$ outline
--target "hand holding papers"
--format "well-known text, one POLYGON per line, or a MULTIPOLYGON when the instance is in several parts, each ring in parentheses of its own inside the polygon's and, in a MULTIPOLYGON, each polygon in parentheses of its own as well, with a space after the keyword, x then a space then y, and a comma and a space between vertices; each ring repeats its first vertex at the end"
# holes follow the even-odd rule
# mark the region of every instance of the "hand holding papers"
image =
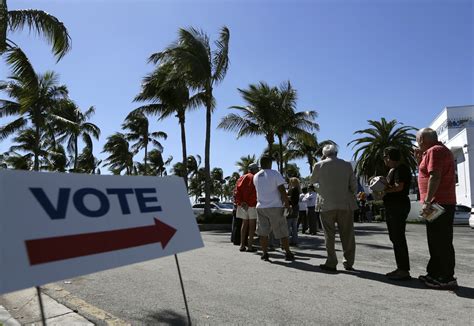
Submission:
POLYGON ((420 213, 420 217, 428 222, 432 222, 442 214, 443 214, 445 210, 443 207, 436 203, 431 203, 433 204, 427 205, 429 206, 423 205, 423 209, 420 213))

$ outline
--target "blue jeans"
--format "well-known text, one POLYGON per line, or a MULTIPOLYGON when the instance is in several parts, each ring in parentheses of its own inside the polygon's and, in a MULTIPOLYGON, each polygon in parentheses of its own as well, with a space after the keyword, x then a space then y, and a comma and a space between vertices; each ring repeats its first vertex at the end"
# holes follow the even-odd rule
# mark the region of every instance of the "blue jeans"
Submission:
POLYGON ((298 240, 298 233, 297 218, 288 218, 287 221, 288 228, 289 234, 291 237, 290 243, 295 244, 297 244, 298 240))

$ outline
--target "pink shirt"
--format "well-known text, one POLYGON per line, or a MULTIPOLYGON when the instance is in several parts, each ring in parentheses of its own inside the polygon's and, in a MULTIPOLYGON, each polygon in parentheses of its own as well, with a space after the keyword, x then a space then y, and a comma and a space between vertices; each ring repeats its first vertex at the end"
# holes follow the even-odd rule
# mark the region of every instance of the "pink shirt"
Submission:
POLYGON ((424 152, 419 167, 418 182, 420 194, 420 200, 424 201, 427 195, 430 172, 439 171, 441 175, 441 178, 439 186, 434 196, 433 201, 440 204, 452 205, 456 205, 455 181, 454 158, 450 150, 440 142, 424 152))

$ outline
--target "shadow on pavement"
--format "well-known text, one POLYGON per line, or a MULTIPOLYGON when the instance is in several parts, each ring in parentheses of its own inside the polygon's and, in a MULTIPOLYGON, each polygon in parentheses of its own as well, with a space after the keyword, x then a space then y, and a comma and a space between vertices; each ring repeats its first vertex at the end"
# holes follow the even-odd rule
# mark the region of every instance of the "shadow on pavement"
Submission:
POLYGON ((318 272, 318 267, 317 269, 314 265, 310 264, 297 260, 290 262, 288 262, 284 261, 284 255, 281 259, 281 261, 277 260, 271 260, 271 264, 283 266, 288 268, 292 268, 304 271, 313 272, 318 272))
POLYGON ((459 286, 458 290, 454 291, 455 294, 459 297, 470 299, 474 299, 474 289, 472 288, 465 287, 461 286, 459 286))
POLYGON ((426 286, 418 280, 414 278, 408 281, 397 281, 388 279, 384 274, 377 273, 363 270, 356 270, 352 272, 346 271, 339 271, 342 273, 365 279, 371 280, 394 285, 404 287, 419 289, 426 289, 426 286))
POLYGON ((165 325, 187 325, 188 320, 186 316, 179 314, 174 311, 170 310, 162 310, 157 312, 153 312, 149 311, 145 318, 141 321, 148 325, 164 324, 165 325))
POLYGON ((361 245, 376 249, 382 249, 393 250, 393 247, 391 246, 386 246, 382 245, 372 244, 357 242, 356 244, 357 246, 361 245))

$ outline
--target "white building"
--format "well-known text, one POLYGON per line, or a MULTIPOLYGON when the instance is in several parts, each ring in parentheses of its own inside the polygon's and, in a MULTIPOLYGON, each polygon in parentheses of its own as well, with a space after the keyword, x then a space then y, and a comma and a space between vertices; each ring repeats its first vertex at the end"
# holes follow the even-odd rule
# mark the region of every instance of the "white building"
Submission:
POLYGON ((464 205, 470 207, 474 207, 474 105, 469 105, 465 106, 457 106, 447 107, 435 118, 429 127, 437 131, 439 141, 445 144, 452 152, 454 156, 456 164, 455 163, 457 177, 456 180, 456 190, 457 204, 464 205))

